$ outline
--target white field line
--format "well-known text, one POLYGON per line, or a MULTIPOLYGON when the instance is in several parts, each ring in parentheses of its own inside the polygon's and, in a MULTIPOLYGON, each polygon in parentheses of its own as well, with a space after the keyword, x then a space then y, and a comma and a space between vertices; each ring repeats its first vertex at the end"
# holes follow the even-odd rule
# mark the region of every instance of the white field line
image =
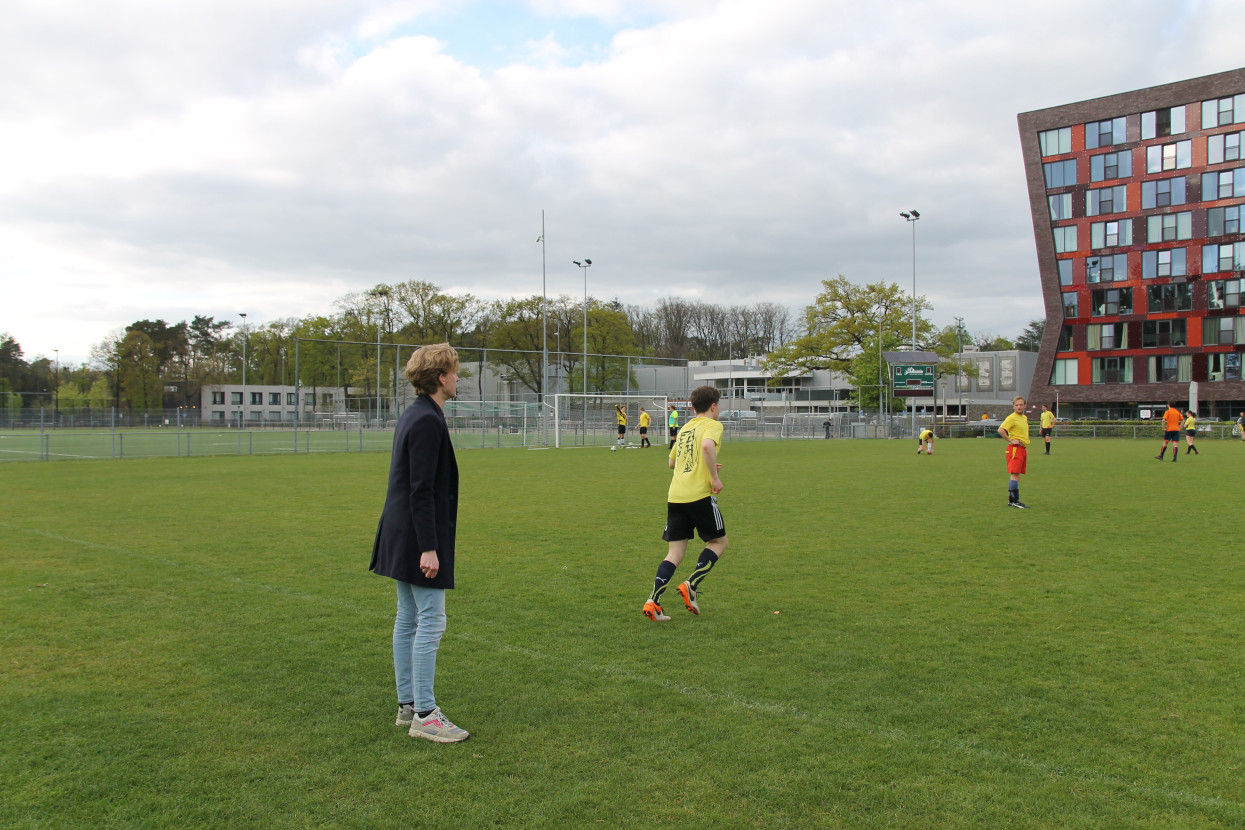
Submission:
MULTIPOLYGON (((449 631, 449 636, 503 653, 519 655, 541 664, 560 663, 573 673, 634 682, 646 688, 662 687, 678 694, 706 701, 724 703, 745 710, 819 724, 881 739, 954 752, 994 763, 1020 766, 1053 779, 1101 783, 1139 794, 1210 809, 1229 809, 1245 817, 1245 801, 1153 786, 1101 771, 1048 764, 1025 755, 990 748, 971 742, 922 737, 902 729, 884 728, 852 718, 814 713, 785 703, 759 700, 739 695, 731 691, 718 691, 645 674, 623 667, 603 662, 586 662, 577 656, 557 651, 550 652, 498 642, 466 632, 449 631)), ((280 595, 346 610, 361 616, 391 617, 392 612, 387 601, 383 612, 376 608, 334 598, 232 576, 222 569, 206 567, 31 528, 19 527, 0 520, 0 528, 12 531, 105 551, 213 577, 242 588, 280 595)))

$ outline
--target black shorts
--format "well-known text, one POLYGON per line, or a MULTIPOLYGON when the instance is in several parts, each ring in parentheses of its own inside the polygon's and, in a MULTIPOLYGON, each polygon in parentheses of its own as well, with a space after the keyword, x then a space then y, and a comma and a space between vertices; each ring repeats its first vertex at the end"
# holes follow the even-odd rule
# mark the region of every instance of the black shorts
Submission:
POLYGON ((1180 433, 1178 429, 1174 431, 1164 431, 1164 441, 1178 441, 1180 437, 1180 433))
POLYGON ((1041 428, 1040 433, 1041 437, 1051 437, 1053 430, 1053 428, 1041 428))
POLYGON ((648 427, 647 427, 641 426, 643 427, 639 427, 639 434, 642 436, 646 436, 648 431, 648 427))
POLYGON ((714 496, 709 496, 698 501, 687 503, 678 503, 668 502, 668 514, 667 521, 662 537, 664 541, 674 542, 692 539, 694 530, 706 542, 725 536, 726 532, 723 519, 714 496))
POLYGON ((670 438, 673 439, 677 437, 678 427, 668 427, 668 433, 670 438))
POLYGON ((627 426, 620 424, 617 431, 619 436, 623 436, 626 434, 627 426))
POLYGON ((1195 438, 1197 434, 1197 429, 1191 429, 1186 431, 1186 436, 1190 438, 1195 438))

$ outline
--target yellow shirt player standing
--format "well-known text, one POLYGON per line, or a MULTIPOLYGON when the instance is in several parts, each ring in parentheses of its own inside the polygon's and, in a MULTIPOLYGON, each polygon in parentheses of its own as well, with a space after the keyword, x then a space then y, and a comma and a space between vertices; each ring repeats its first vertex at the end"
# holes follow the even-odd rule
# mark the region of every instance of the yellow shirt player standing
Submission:
POLYGON ((1013 399, 1013 412, 1004 419, 998 431, 1000 436, 1008 441, 1005 452, 1009 477, 1008 506, 1026 510, 1028 506, 1019 500, 1019 478, 1026 472, 1027 460, 1027 448, 1030 442, 1028 418, 1025 413, 1026 401, 1021 395, 1013 399))
POLYGON ((1195 454, 1200 454, 1194 444, 1197 432, 1197 422, 1195 414, 1192 410, 1187 410, 1184 424, 1184 428, 1187 442, 1186 455, 1191 451, 1195 454))
POLYGON ((618 435, 616 447, 625 447, 627 425, 628 417, 624 406, 620 404, 616 404, 617 435, 618 435))
POLYGON ((688 610, 699 615, 697 593, 701 582, 723 554, 727 546, 726 528, 715 497, 724 488, 719 475, 721 466, 717 461, 724 426, 718 421, 720 392, 712 386, 701 386, 691 392, 690 399, 695 415, 678 433, 669 455, 669 466, 674 471, 668 493, 668 514, 663 539, 668 542, 668 553, 658 567, 653 590, 643 609, 645 616, 654 621, 666 621, 670 619, 662 610, 660 599, 685 555, 687 546, 694 533, 698 533, 705 544, 692 575, 677 588, 688 610))
POLYGON ((651 422, 651 418, 647 411, 641 409, 639 419, 639 432, 641 439, 641 448, 651 447, 651 443, 647 436, 648 432, 648 428, 651 422))
POLYGON ((1040 433, 1044 440, 1045 444, 1045 450, 1044 454, 1049 456, 1051 448, 1051 436, 1053 432, 1054 414, 1051 412, 1046 404, 1042 404, 1042 412, 1040 416, 1040 433))

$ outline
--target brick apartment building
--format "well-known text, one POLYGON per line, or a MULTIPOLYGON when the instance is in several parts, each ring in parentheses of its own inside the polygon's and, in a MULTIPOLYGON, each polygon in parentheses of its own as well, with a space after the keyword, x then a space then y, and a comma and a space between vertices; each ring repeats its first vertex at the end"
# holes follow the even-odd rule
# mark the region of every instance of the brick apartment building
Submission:
POLYGON ((1240 314, 1245 247, 1240 216, 1245 200, 1245 68, 1018 115, 1047 322, 1030 394, 1034 402, 1058 401, 1064 417, 1135 417, 1139 407, 1171 400, 1182 406, 1195 395, 1200 415, 1227 418, 1245 410, 1245 317, 1240 314))

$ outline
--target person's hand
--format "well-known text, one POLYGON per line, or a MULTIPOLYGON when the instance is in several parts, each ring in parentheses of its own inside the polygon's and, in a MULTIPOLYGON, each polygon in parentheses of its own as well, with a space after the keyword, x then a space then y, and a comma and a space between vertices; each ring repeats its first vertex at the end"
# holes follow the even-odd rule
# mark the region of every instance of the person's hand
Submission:
POLYGON ((711 485, 712 493, 715 495, 719 494, 723 488, 723 484, 716 475, 711 479, 711 485))
POLYGON ((439 570, 439 560, 436 551, 426 551, 421 554, 420 563, 420 569, 424 576, 429 579, 435 578, 439 570))

